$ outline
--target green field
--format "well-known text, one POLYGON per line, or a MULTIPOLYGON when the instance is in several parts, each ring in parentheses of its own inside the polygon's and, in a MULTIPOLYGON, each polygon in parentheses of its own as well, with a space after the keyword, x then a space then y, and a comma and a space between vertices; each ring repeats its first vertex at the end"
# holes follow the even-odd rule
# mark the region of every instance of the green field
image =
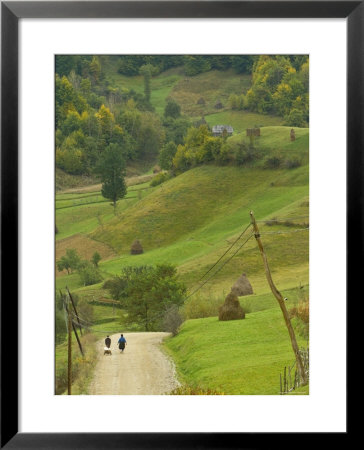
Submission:
POLYGON ((246 111, 241 111, 227 110, 225 111, 212 113, 205 116, 206 121, 210 127, 220 124, 229 125, 233 126, 234 132, 240 133, 243 132, 248 128, 261 127, 278 126, 283 124, 283 119, 277 116, 265 115, 254 113, 246 111))
MULTIPOLYGON (((215 317, 190 320, 184 323, 178 335, 166 341, 165 347, 175 362, 181 382, 204 389, 210 388, 226 394, 271 395, 276 395, 280 393, 279 376, 285 366, 292 366, 294 358, 287 330, 280 310, 276 307, 268 310, 248 314, 244 320, 221 322, 215 317)), ((306 343, 302 338, 298 338, 298 344, 304 347, 306 343)))

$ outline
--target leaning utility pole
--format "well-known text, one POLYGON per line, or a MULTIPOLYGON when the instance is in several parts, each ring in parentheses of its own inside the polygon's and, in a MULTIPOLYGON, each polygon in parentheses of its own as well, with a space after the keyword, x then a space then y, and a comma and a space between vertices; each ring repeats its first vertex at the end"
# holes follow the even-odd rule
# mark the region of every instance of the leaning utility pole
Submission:
POLYGON ((250 213, 251 221, 254 230, 254 234, 262 257, 267 280, 273 294, 276 298, 278 302, 284 317, 285 322, 288 330, 291 341, 292 346, 296 359, 297 367, 302 380, 304 385, 307 383, 307 379, 295 335, 285 303, 281 293, 278 290, 274 284, 271 275, 268 263, 260 237, 259 230, 252 211, 250 213))
MULTIPOLYGON (((68 293, 69 297, 70 301, 71 300, 74 312, 75 312, 76 316, 79 326, 81 337, 82 335, 82 327, 79 318, 78 313, 76 308, 75 303, 71 294, 67 286, 66 285, 66 289, 68 293)), ((82 351, 81 352, 82 354, 82 351)))

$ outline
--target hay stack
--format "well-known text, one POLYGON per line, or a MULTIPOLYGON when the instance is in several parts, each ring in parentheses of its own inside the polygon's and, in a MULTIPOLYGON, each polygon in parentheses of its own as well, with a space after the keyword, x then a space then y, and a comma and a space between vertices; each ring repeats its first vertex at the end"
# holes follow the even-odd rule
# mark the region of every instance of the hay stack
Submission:
POLYGON ((201 105, 205 105, 205 101, 203 97, 200 97, 197 102, 197 104, 201 105))
POLYGON ((218 102, 214 105, 215 109, 222 109, 223 107, 223 103, 222 105, 221 101, 216 101, 218 102))
POLYGON ((159 165, 155 165, 153 169, 153 174, 156 174, 161 172, 161 169, 159 165))
POLYGON ((225 321, 241 319, 245 319, 245 313, 240 304, 237 296, 231 291, 226 298, 224 303, 219 309, 219 321, 225 321))
POLYGON ((142 254, 143 252, 143 248, 139 240, 137 238, 133 243, 131 247, 130 252, 133 255, 142 254))
POLYGON ((204 116, 202 116, 201 119, 195 122, 194 121, 194 126, 197 128, 201 126, 202 125, 207 125, 207 124, 206 120, 204 116))
POLYGON ((243 296, 253 294, 253 290, 251 285, 245 273, 243 273, 238 279, 232 287, 231 290, 235 295, 239 296, 243 296))

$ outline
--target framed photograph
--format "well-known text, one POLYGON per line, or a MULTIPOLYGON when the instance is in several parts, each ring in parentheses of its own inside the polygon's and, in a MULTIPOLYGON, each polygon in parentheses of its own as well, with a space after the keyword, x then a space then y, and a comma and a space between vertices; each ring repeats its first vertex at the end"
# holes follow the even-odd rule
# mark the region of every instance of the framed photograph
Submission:
POLYGON ((257 448, 276 435, 284 446, 291 445, 290 433, 300 433, 303 441, 313 433, 339 433, 338 439, 347 437, 347 300, 358 286, 363 266, 353 255, 362 244, 363 30, 363 2, 331 1, 259 1, 11 2, 1 2, 1 221, 1 448, 105 448, 163 448, 257 448))

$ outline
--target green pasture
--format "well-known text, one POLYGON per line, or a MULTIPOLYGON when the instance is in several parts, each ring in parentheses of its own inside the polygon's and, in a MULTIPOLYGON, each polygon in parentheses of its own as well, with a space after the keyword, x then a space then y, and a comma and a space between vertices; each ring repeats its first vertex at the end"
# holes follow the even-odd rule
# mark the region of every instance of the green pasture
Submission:
POLYGON ((245 132, 246 128, 278 126, 283 124, 283 118, 276 116, 259 114, 246 111, 224 110, 225 111, 210 113, 212 114, 205 115, 205 119, 210 127, 220 124, 225 125, 230 125, 234 128, 234 133, 238 133, 245 132))
MULTIPOLYGON (((276 395, 280 393, 279 377, 285 366, 291 366, 295 360, 288 333, 281 311, 277 307, 261 311, 247 314, 245 319, 225 322, 219 321, 217 317, 189 320, 183 324, 178 335, 165 341, 165 347, 175 362, 181 382, 194 386, 213 389, 229 394, 270 395, 276 395)), ((300 346, 305 346, 307 342, 298 335, 298 342, 300 346)))

